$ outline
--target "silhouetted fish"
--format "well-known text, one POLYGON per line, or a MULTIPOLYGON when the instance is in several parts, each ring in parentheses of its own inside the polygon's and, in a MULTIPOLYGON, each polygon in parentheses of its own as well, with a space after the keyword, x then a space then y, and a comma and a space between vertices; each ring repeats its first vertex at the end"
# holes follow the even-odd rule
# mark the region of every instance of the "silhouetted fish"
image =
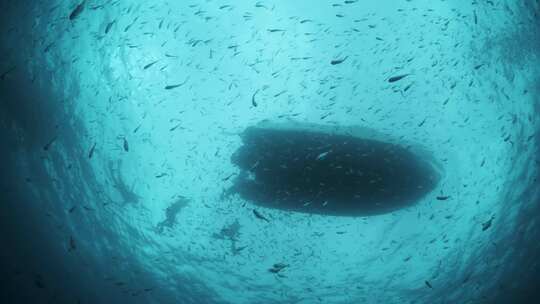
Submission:
POLYGON ((252 105, 255 107, 259 106, 258 105, 255 99, 255 97, 259 91, 258 89, 252 96, 252 105))
POLYGON ((128 152, 129 150, 129 146, 128 142, 126 138, 123 138, 123 147, 125 152, 128 152))
POLYGON ((329 63, 331 63, 331 65, 335 65, 343 63, 348 57, 348 56, 342 59, 339 59, 333 60, 329 63))
POLYGON ((74 20, 84 11, 85 5, 86 0, 84 0, 73 10, 69 16, 70 21, 71 20, 74 20))
POLYGON ((92 158, 95 151, 95 150, 97 143, 94 143, 90 150, 89 149, 88 158, 90 159, 92 158))
POLYGON ((165 90, 169 90, 177 88, 185 84, 186 82, 187 84, 188 79, 187 79, 182 83, 174 85, 167 85, 165 88, 165 90))
POLYGON ((55 136, 52 140, 47 143, 43 148, 44 151, 48 151, 53 143, 57 140, 57 136, 55 136))
POLYGON ((482 224, 482 231, 486 231, 487 230, 491 227, 493 219, 495 218, 493 217, 491 217, 487 222, 483 223, 482 224))
POLYGON ((112 28, 112 27, 116 21, 111 21, 113 22, 109 22, 107 25, 105 30, 105 34, 108 34, 112 28))
POLYGON ((76 250, 76 244, 74 239, 71 235, 69 242, 69 247, 68 251, 71 251, 69 252, 76 250))
POLYGON ((392 83, 400 80, 410 75, 408 74, 404 74, 402 75, 394 76, 389 78, 388 81, 388 82, 392 83))
POLYGON ((256 218, 263 220, 267 222, 271 222, 269 220, 260 213, 257 210, 253 209, 253 214, 254 214, 256 218))
POLYGON ((154 61, 144 66, 143 69, 145 70, 151 67, 159 61, 160 60, 155 60, 157 61, 154 61))
POLYGON ((14 65, 13 67, 9 69, 5 72, 0 75, 0 80, 4 80, 8 74, 15 70, 16 68, 14 65))

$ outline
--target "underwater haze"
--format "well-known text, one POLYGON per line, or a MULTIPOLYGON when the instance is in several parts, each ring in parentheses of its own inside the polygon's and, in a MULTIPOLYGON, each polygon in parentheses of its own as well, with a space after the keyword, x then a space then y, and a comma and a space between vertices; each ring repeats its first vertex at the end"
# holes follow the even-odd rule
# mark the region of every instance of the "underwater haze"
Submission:
POLYGON ((228 1, 220 0, 0 0, 0 303, 148 303, 247 304, 540 303, 540 189, 539 185, 540 101, 540 0, 369 0, 321 1, 295 0, 228 1))

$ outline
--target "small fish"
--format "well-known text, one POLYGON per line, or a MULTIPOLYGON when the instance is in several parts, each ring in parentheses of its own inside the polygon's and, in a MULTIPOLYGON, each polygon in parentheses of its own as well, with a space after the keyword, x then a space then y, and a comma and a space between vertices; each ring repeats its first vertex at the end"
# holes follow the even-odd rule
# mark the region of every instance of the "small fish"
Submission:
POLYGON ((13 67, 9 69, 5 72, 0 75, 0 80, 4 80, 9 73, 13 72, 16 68, 16 66, 13 66, 13 67))
POLYGON ((128 152, 129 150, 129 146, 128 142, 126 138, 123 138, 123 148, 125 152, 128 152))
POLYGON ((258 105, 255 99, 255 97, 260 90, 258 89, 252 96, 252 105, 255 107, 259 106, 258 105))
POLYGON ((116 23, 115 19, 114 21, 108 23, 105 29, 105 34, 108 34, 112 28, 112 26, 116 23))
POLYGON ((477 70, 484 66, 484 64, 480 64, 476 66, 475 65, 474 69, 477 70))
POLYGON ((451 197, 449 196, 437 196, 436 199, 439 200, 443 201, 448 199, 451 197))
POLYGON ((69 16, 70 21, 71 20, 74 20, 84 11, 86 0, 84 0, 73 10, 69 16))
POLYGON ((76 210, 77 206, 74 206, 67 211, 70 213, 72 213, 76 210))
POLYGON ((320 119, 323 120, 332 114, 332 112, 328 112, 330 113, 327 113, 323 115, 322 115, 320 119))
POLYGON ((143 69, 145 70, 151 67, 157 63, 158 61, 159 63, 159 60, 155 60, 157 61, 154 61, 144 66, 143 69))
POLYGON ((237 174, 235 173, 233 173, 228 176, 222 179, 222 181, 227 181, 233 176, 237 174))
POLYGON ((288 264, 280 263, 275 263, 268 271, 276 274, 278 273, 289 266, 288 264))
POLYGON ((281 29, 267 29, 267 31, 271 33, 278 32, 285 32, 285 30, 281 29))
POLYGON ((183 84, 179 84, 175 85, 167 85, 165 88, 165 90, 169 90, 177 88, 181 86, 183 84))
POLYGON ((133 133, 137 133, 137 132, 140 128, 142 125, 143 124, 139 124, 133 131, 133 133))
POLYGON ((326 152, 325 152, 318 155, 316 159, 317 160, 321 160, 325 159, 327 155, 331 152, 332 152, 331 150, 326 152))
POLYGON ((53 43, 48 44, 45 48, 43 52, 46 53, 54 46, 55 42, 51 42, 53 43))
POLYGON ((274 95, 274 98, 278 97, 283 94, 287 92, 287 90, 282 90, 284 91, 281 91, 278 93, 274 95))
POLYGON ((462 283, 467 283, 471 277, 472 275, 472 273, 468 273, 463 280, 462 283))
POLYGON ((411 74, 404 74, 402 75, 394 76, 389 78, 388 81, 390 83, 392 83, 400 80, 410 75, 411 74))
POLYGON ((140 17, 136 17, 131 24, 127 25, 124 30, 124 32, 128 32, 131 27, 136 23, 139 18, 140 17))
POLYGON ((76 250, 76 244, 74 239, 71 235, 70 237, 69 243, 69 247, 68 251, 71 251, 69 252, 76 250))
POLYGON ((348 57, 347 55, 346 57, 345 57, 342 59, 338 59, 332 60, 331 63, 330 61, 331 65, 335 65, 343 63, 348 57))
POLYGON ((55 136, 52 140, 47 143, 43 148, 44 151, 48 151, 53 143, 57 140, 57 136, 55 136))
POLYGON ((487 230, 491 227, 493 219, 495 218, 493 217, 491 217, 487 222, 483 223, 482 224, 482 231, 486 231, 487 230))
POLYGON ((242 251, 247 248, 248 248, 247 244, 246 246, 236 247, 238 248, 232 248, 231 250, 233 254, 234 255, 238 255, 242 251))
POLYGON ((169 130, 170 132, 171 130, 171 132, 175 130, 181 126, 181 123, 180 123, 176 125, 169 130))
POLYGON ((259 8, 263 8, 268 9, 268 7, 267 7, 263 4, 261 2, 257 2, 255 6, 255 7, 259 8))
POLYGON ((177 88, 183 86, 186 82, 187 84, 188 79, 188 77, 184 82, 179 84, 173 85, 167 85, 165 88, 165 90, 169 90, 177 88))
POLYGON ((270 221, 255 209, 253 209, 253 214, 254 214, 256 218, 263 220, 267 222, 271 222, 270 221))
POLYGON ((97 143, 94 143, 90 150, 89 149, 88 158, 90 159, 92 158, 95 151, 95 150, 97 143))
POLYGON ((425 283, 426 286, 432 289, 433 287, 430 282, 426 280, 425 283))

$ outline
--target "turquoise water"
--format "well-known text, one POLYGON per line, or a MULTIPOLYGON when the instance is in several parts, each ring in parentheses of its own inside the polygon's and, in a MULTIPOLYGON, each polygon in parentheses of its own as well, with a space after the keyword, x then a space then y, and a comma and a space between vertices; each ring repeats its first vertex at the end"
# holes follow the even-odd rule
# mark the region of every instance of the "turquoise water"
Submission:
POLYGON ((532 303, 536 297, 540 232, 538 224, 538 116, 540 96, 540 3, 536 1, 393 0, 385 1, 129 1, 5 1, 0 2, 1 198, 1 303, 486 303, 532 303), (223 195, 233 188, 239 169, 230 159, 242 144, 242 131, 268 122, 292 128, 300 123, 326 130, 370 128, 383 141, 414 148, 435 167, 441 178, 433 189, 404 208, 373 215, 337 216, 256 206, 238 195, 223 195))

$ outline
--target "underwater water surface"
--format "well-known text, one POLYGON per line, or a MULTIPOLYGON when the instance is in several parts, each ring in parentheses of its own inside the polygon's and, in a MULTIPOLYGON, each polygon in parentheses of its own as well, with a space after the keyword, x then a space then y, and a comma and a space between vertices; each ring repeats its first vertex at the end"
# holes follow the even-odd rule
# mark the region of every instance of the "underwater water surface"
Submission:
POLYGON ((1 0, 0 5, 0 303, 118 303, 298 304, 317 303, 537 303, 540 284, 539 125, 540 99, 540 1, 505 0, 269 1, 1 0))

